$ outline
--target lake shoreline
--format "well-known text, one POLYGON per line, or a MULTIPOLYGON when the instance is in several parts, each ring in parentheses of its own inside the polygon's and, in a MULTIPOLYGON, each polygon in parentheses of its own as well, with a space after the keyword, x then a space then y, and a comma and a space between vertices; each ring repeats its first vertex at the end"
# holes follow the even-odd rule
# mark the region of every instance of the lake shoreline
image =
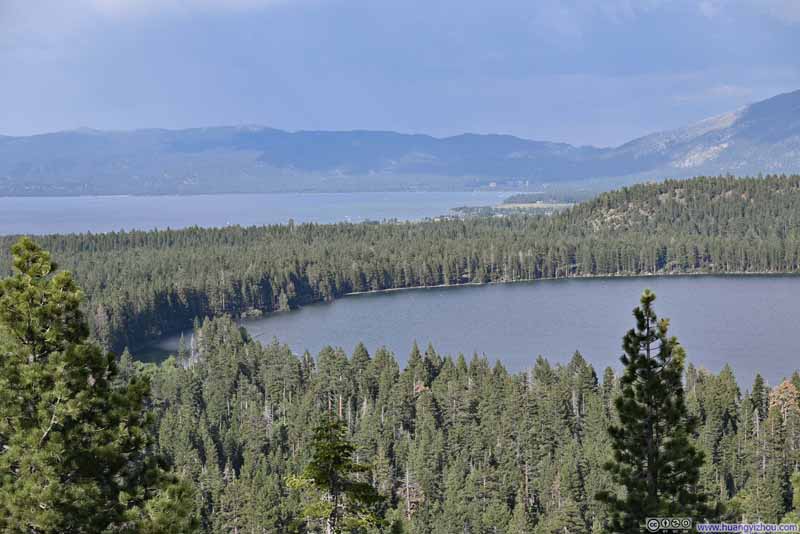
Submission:
MULTIPOLYGON (((467 282, 459 284, 444 284, 391 288, 351 292, 329 299, 317 299, 301 303, 287 310, 278 310, 266 312, 258 310, 249 310, 237 315, 230 315, 245 328, 248 321, 259 321, 301 311, 303 308, 328 304, 351 297, 408 292, 422 290, 501 286, 519 284, 531 284, 535 282, 547 282, 577 280, 613 280, 691 278, 725 278, 743 277, 747 278, 800 277, 800 272, 743 271, 745 272, 728 271, 730 272, 687 272, 653 273, 586 274, 558 277, 547 277, 531 279, 479 282, 467 282)), ((145 356, 153 353, 154 349, 165 354, 168 352, 158 348, 159 344, 192 329, 164 333, 156 339, 131 348, 132 352, 138 360, 140 355, 145 356)), ((150 356, 145 360, 153 360, 150 356)))
POLYGON ((278 313, 283 313, 297 310, 307 305, 333 301, 352 296, 387 293, 404 291, 468 287, 477 287, 499 285, 508 285, 530 283, 541 281, 554 281, 584 279, 624 279, 647 278, 696 277, 736 277, 740 276, 747 277, 800 277, 800 271, 791 272, 745 271, 743 272, 698 272, 664 273, 612 274, 605 274, 599 275, 586 274, 558 277, 542 277, 538 278, 500 281, 476 282, 468 282, 457 284, 443 284, 380 289, 345 293, 339 297, 328 300, 316 300, 291 309, 264 313, 262 317, 278 313))
MULTIPOLYGON (((599 371, 609 366, 617 370, 622 335, 633 326, 630 314, 646 286, 659 296, 656 308, 660 317, 670 317, 673 331, 687 351, 688 359, 696 368, 718 373, 727 364, 731 366, 742 388, 747 388, 758 372, 773 386, 792 373, 798 366, 792 341, 779 333, 796 329, 797 322, 791 312, 800 289, 796 273, 748 273, 744 276, 729 275, 659 275, 603 277, 606 281, 593 283, 590 277, 577 277, 565 284, 520 284, 503 289, 500 283, 469 285, 486 287, 480 291, 434 291, 410 293, 360 292, 373 297, 344 299, 336 306, 310 305, 300 313, 279 312, 237 322, 251 338, 267 346, 276 341, 301 356, 306 350, 316 357, 325 346, 342 347, 347 353, 361 341, 371 352, 385 346, 403 363, 415 341, 421 348, 430 344, 442 355, 486 355, 491 365, 498 361, 512 373, 523 372, 533 366, 539 354, 553 365, 566 365, 576 350, 599 371)), ((176 351, 178 336, 172 336, 154 347, 146 361, 157 362, 176 351)), ((192 336, 185 331, 187 343, 192 336)))

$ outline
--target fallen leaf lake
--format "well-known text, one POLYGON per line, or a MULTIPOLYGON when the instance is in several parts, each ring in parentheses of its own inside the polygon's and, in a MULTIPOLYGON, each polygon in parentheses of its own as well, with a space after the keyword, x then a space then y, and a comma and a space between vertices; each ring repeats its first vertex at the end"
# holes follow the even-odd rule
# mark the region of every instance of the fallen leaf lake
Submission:
MULTIPOLYGON (((758 371, 773 385, 800 367, 800 359, 794 334, 799 330, 800 276, 684 276, 545 280, 523 283, 404 290, 356 295, 242 322, 251 336, 267 344, 276 339, 298 353, 307 350, 316 355, 325 345, 340 346, 349 353, 360 340, 371 352, 385 345, 404 363, 415 340, 423 351, 430 342, 440 354, 484 354, 492 361, 499 360, 509 371, 525 371, 542 355, 552 363, 566 363, 577 350, 601 373, 605 366, 620 369, 621 337, 635 324, 631 313, 645 287, 657 293, 656 309, 660 317, 671 317, 671 333, 681 341, 692 364, 717 372, 727 363, 733 368, 741 386, 747 389, 758 371)), ((288 222, 327 222, 393 219, 412 220, 445 214, 452 207, 494 205, 510 193, 481 192, 473 193, 352 193, 336 194, 210 195, 187 197, 122 197, 0 198, 0 234, 106 231, 173 227, 272 224, 288 222)), ((176 350, 179 336, 169 336, 133 353, 144 359, 158 359, 176 350)))
MULTIPOLYGON (((619 370, 623 334, 635 325, 632 311, 645 287, 657 293, 656 310, 660 317, 670 318, 671 331, 686 349, 689 363, 716 372, 729 363, 742 387, 748 389, 758 371, 774 386, 797 369, 800 360, 794 334, 800 326, 797 309, 800 292, 800 278, 788 275, 774 276, 749 275, 745 276, 680 276, 543 280, 521 283, 413 289, 353 295, 327 303, 319 303, 242 322, 250 335, 263 343, 278 342, 287 344, 296 354, 307 350, 315 355, 325 346, 343 347, 349 354, 358 342, 363 342, 371 352, 385 345, 404 363, 415 341, 424 351, 429 343, 441 354, 486 355, 491 361, 498 360, 510 371, 523 371, 533 366, 539 354, 553 363, 566 363, 577 350, 601 373, 607 365, 619 370)), ((146 349, 143 355, 161 357, 176 350, 180 336, 171 336, 146 349)), ((192 332, 185 332, 187 342, 192 332)))

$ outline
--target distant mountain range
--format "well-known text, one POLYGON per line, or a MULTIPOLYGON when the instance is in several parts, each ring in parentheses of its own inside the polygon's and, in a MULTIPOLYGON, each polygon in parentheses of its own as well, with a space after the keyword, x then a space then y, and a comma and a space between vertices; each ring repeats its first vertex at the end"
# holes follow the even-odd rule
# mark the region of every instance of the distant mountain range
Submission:
POLYGON ((130 131, 103 131, 84 129, 21 137, 0 136, 0 195, 177 194, 231 192, 453 190, 496 188, 519 189, 525 186, 606 179, 624 182, 673 177, 726 174, 738 175, 800 173, 800 90, 780 95, 677 130, 650 134, 614 148, 577 147, 568 144, 528 140, 508 135, 465 134, 446 138, 378 131, 285 131, 257 126, 221 127, 178 130, 149 129, 130 131))

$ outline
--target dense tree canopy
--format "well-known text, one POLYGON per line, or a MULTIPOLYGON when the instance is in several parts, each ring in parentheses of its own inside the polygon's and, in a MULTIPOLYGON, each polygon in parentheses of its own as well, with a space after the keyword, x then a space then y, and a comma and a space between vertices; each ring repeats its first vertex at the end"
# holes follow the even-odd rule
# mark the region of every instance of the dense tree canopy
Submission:
MULTIPOLYGON (((369 510, 386 518, 382 526, 357 525, 361 530, 430 533, 470 532, 599 533, 618 527, 619 514, 593 498, 596 494, 617 495, 625 481, 602 467, 632 434, 605 430, 625 427, 638 407, 619 400, 634 383, 606 368, 601 379, 579 353, 565 366, 552 366, 540 357, 527 372, 515 375, 481 357, 445 356, 413 346, 405 370, 385 348, 371 354, 361 345, 350 356, 336 347, 300 357, 276 343, 264 347, 250 339, 229 316, 275 311, 354 292, 392 288, 599 275, 755 272, 797 272, 800 265, 800 176, 760 179, 706 178, 637 186, 609 193, 552 217, 524 216, 406 223, 307 225, 117 233, 42 238, 87 291, 85 302, 70 274, 58 273, 49 256, 29 240, 22 240, 4 260, 11 274, 0 286, 0 527, 11 532, 179 531, 192 528, 195 509, 205 532, 311 532, 315 524, 309 513, 309 494, 290 490, 286 480, 314 480, 307 468, 317 464, 314 425, 322 413, 334 414, 347 453, 338 459, 340 468, 359 466, 350 482, 387 499, 369 510), (104 347, 122 349, 196 322, 195 332, 174 357, 158 367, 137 363, 126 350, 117 363, 89 339, 90 332, 104 347), (193 483, 195 493, 163 470, 168 462, 193 483)), ((729 367, 716 375, 688 366, 684 377, 676 367, 666 381, 677 395, 665 407, 686 403, 687 419, 671 418, 670 428, 681 431, 676 459, 706 458, 705 464, 687 463, 681 487, 709 496, 708 509, 723 509, 730 519, 773 522, 797 516, 797 467, 800 463, 800 376, 771 388, 759 377, 743 396, 729 367)), ((648 339, 669 349, 672 363, 682 359, 658 324, 627 336, 625 350, 631 359, 648 339)), ((315 486, 326 498, 340 490, 315 486)))
MULTIPOLYGON (((117 363, 89 340, 79 292, 70 275, 58 272, 48 255, 27 239, 14 248, 14 275, 0 284, 0 526, 10 532, 179 532, 194 528, 209 533, 310 533, 331 522, 315 512, 338 510, 355 521, 332 521, 354 532, 435 533, 603 533, 616 528, 617 512, 594 498, 596 494, 619 495, 626 482, 603 468, 627 437, 613 430, 631 423, 624 398, 638 386, 608 367, 600 377, 578 352, 567 365, 554 365, 539 356, 525 373, 511 374, 485 357, 438 354, 434 347, 413 347, 403 370, 388 350, 324 348, 317 357, 294 354, 276 341, 266 346, 251 339, 227 314, 230 293, 220 299, 219 318, 201 320, 175 356, 158 366, 136 362, 126 350, 117 363), (195 490, 163 472, 170 464, 195 490), (342 507, 326 506, 338 494, 342 507), (330 425, 314 427, 323 415, 330 425)), ((797 467, 800 463, 800 374, 771 389, 759 376, 743 396, 729 367, 716 374, 689 365, 682 374, 683 356, 654 315, 641 311, 640 325, 625 338, 626 357, 640 356, 647 343, 662 346, 670 395, 663 413, 680 438, 671 460, 704 457, 706 463, 690 462, 674 473, 684 478, 678 486, 708 497, 708 510, 725 510, 727 520, 776 522, 798 516, 797 467), (672 417, 668 409, 685 403, 672 417)), ((319 233, 341 240, 343 250, 370 247, 374 261, 391 237, 408 232, 429 245, 435 259, 438 232, 456 232, 448 246, 484 245, 476 254, 528 238, 528 231, 558 223, 558 218, 411 224, 313 226, 140 233, 92 237, 48 238, 75 249, 61 250, 76 263, 104 258, 125 271, 112 252, 134 263, 129 288, 146 288, 140 256, 173 260, 172 274, 189 266, 181 252, 199 261, 202 250, 223 263, 233 251, 270 263, 276 259, 252 247, 263 236, 279 237, 286 246, 318 255, 319 233), (191 252, 209 236, 215 245, 191 252), (475 231, 487 241, 469 241, 475 231)), ((122 281, 112 267, 97 265, 105 284, 122 281)), ((123 286, 98 290, 89 310, 109 294, 126 294, 123 286)), ((328 249, 328 260, 346 261, 347 253, 328 249)), ((594 226, 592 209, 581 218, 588 228, 594 226)), ((493 257, 495 273, 506 272, 503 261, 493 257)), ((408 238, 409 254, 419 245, 408 238)), ((308 261, 305 273, 319 265, 308 261)), ((695 513, 696 502, 684 502, 695 513)))
MULTIPOLYGON (((290 488, 286 481, 303 474, 314 458, 314 426, 321 414, 330 413, 341 420, 347 440, 353 444, 352 461, 369 467, 368 482, 385 498, 385 525, 366 532, 450 533, 455 532, 542 533, 613 533, 615 511, 594 498, 600 492, 618 495, 623 486, 603 466, 613 457, 614 441, 606 429, 622 424, 615 401, 625 388, 622 377, 609 368, 599 376, 579 353, 566 365, 552 365, 540 356, 525 373, 512 374, 481 356, 441 355, 434 348, 413 347, 403 370, 392 353, 380 348, 371 354, 361 344, 349 355, 339 348, 324 348, 317 357, 298 355, 276 342, 265 346, 249 338, 233 321, 226 317, 205 321, 194 334, 194 353, 167 360, 153 376, 160 422, 159 443, 162 450, 202 488, 201 503, 204 532, 231 532, 235 524, 241 532, 317 532, 308 517, 308 499, 290 488)), ((706 463, 679 467, 679 487, 708 497, 706 517, 713 520, 716 509, 724 509, 724 519, 775 522, 797 509, 791 483, 800 454, 798 374, 773 389, 763 386, 767 411, 761 417, 750 393, 742 395, 729 367, 716 374, 689 365, 678 384, 669 381, 674 396, 683 391, 687 415, 697 426, 675 424, 683 440, 669 454, 686 453, 685 462, 702 454, 706 463)), ((684 510, 697 521, 698 503, 676 501, 670 511, 684 510)))
POLYGON ((81 295, 68 272, 58 272, 49 255, 28 239, 21 239, 13 248, 14 276, 0 281, 0 529, 4 532, 36 533, 161 532, 190 532, 194 527, 191 487, 168 476, 153 453, 150 432, 152 414, 145 410, 150 387, 145 377, 132 377, 128 383, 115 384, 117 374, 113 357, 88 340, 88 328, 79 309, 81 295))

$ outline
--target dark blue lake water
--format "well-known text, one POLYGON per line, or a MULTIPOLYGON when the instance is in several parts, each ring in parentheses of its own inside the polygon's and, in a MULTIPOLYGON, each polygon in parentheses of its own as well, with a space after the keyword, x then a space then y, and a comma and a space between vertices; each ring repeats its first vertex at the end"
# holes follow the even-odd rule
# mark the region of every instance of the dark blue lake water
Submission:
MULTIPOLYGON (((726 363, 732 364, 741 385, 749 387, 756 372, 761 372, 773 385, 800 366, 800 352, 795 336, 800 329, 800 276, 698 276, 557 280, 515 284, 412 290, 350 296, 330 303, 322 303, 244 323, 251 335, 266 343, 276 338, 300 353, 306 349, 316 354, 325 344, 344 347, 349 353, 360 340, 372 351, 381 345, 390 348, 404 362, 415 339, 424 348, 430 341, 439 352, 452 354, 477 352, 502 361, 512 371, 522 371, 533 364, 537 355, 544 355, 554 362, 566 362, 577 349, 601 372, 605 366, 620 367, 621 337, 635 324, 631 313, 645 287, 657 292, 656 309, 660 316, 671 318, 671 329, 687 350, 689 361, 716 372, 726 363)), ((159 350, 175 350, 177 336, 159 342, 159 350)))

